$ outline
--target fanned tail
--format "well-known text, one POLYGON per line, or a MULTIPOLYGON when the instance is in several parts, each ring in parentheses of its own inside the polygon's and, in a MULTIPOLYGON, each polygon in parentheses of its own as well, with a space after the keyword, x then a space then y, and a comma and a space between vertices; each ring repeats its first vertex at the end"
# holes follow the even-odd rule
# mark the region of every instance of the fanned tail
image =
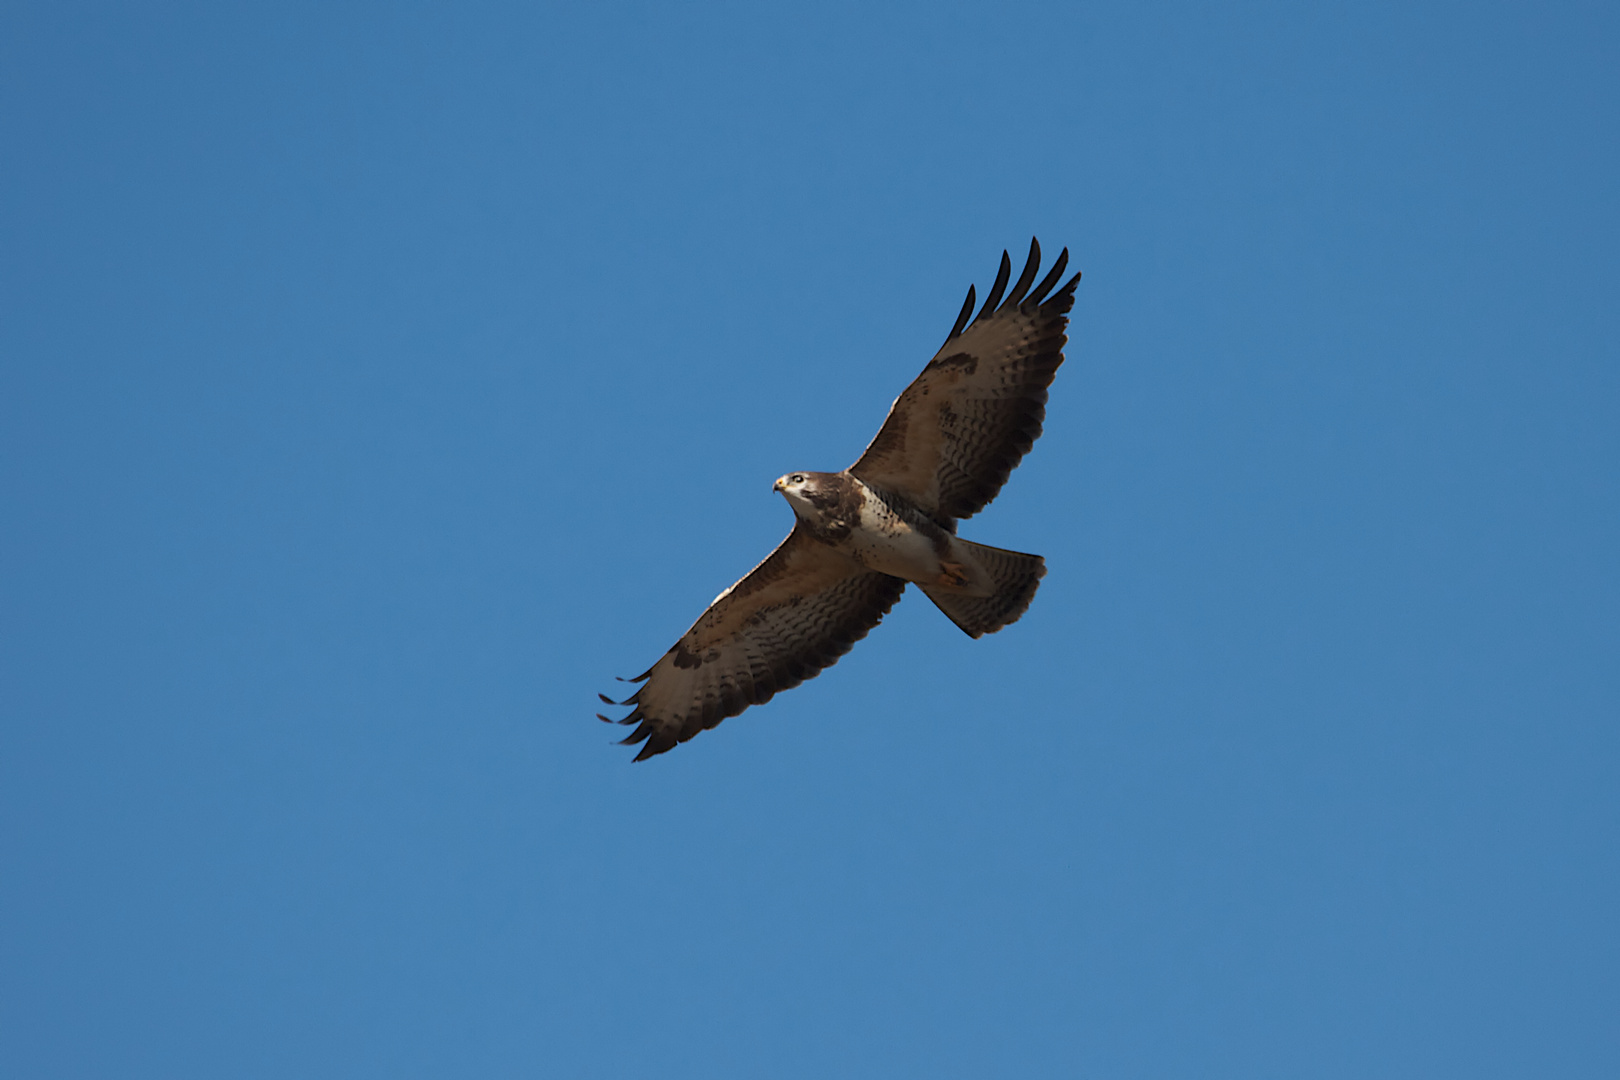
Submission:
POLYGON ((978 544, 956 538, 955 544, 967 548, 974 559, 993 581, 996 591, 988 597, 977 597, 919 586, 932 602, 963 631, 973 638, 995 632, 1016 621, 1028 608, 1046 571, 1043 557, 978 544))

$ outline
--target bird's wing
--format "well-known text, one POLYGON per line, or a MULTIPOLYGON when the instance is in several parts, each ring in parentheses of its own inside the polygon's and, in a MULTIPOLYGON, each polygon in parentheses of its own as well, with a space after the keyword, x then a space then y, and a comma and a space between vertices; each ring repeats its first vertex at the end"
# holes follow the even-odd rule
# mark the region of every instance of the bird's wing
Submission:
POLYGON ((1064 358, 1067 319, 1079 273, 1053 292, 1068 262, 1065 248, 1045 278, 1031 290, 1040 262, 1040 246, 1034 240, 1021 277, 1003 299, 1012 266, 1005 252, 993 287, 977 317, 968 323, 974 304, 973 287, 944 346, 894 404, 878 434, 849 472, 864 482, 902 495, 949 528, 955 519, 970 517, 991 501, 1042 430, 1048 388, 1064 358))
POLYGON ((624 743, 647 743, 636 757, 638 761, 663 752, 755 704, 761 704, 830 666, 878 623, 900 597, 906 584, 902 579, 866 570, 853 560, 809 536, 798 523, 788 537, 755 569, 716 599, 692 627, 648 672, 632 681, 644 683, 626 701, 609 703, 635 706, 619 724, 639 724, 624 743))

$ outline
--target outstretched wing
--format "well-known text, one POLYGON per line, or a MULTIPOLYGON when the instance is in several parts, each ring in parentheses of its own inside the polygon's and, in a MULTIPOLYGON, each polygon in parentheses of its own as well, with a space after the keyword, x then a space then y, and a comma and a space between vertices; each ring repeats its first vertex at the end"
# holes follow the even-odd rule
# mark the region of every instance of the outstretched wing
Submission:
POLYGON ((1012 266, 1005 251, 995 283, 977 317, 968 325, 974 302, 973 287, 943 348, 896 401, 878 434, 849 472, 865 483, 900 494, 950 528, 954 520, 971 516, 991 501, 1041 432, 1048 387, 1063 359, 1067 320, 1079 273, 1049 297, 1068 263, 1066 247, 1043 280, 1030 290, 1040 263, 1039 243, 1032 241, 1029 257, 1020 277, 1003 301, 1012 266))
POLYGON ((811 536, 798 525, 767 559, 716 599, 685 635, 647 672, 633 681, 645 683, 625 701, 607 703, 636 706, 619 724, 640 724, 623 743, 646 743, 635 761, 659 754, 755 704, 761 704, 830 666, 882 619, 905 590, 903 579, 870 571, 811 536))

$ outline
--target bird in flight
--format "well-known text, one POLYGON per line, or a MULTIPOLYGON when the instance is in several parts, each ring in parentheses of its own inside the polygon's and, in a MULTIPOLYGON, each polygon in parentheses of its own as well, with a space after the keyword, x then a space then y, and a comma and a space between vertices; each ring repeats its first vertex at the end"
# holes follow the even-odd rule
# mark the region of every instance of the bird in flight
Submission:
POLYGON ((1043 558, 975 543, 956 536, 957 522, 978 512, 992 500, 1042 430, 1048 388, 1064 358, 1067 319, 1080 273, 1057 287, 1069 260, 1066 248, 1037 285, 1040 246, 1033 239, 1026 265, 1010 290, 1011 263, 1006 251, 986 301, 974 317, 975 293, 972 286, 943 347, 894 403, 884 423, 859 460, 843 472, 790 472, 773 483, 796 514, 792 532, 762 563, 720 595, 664 656, 633 682, 643 684, 621 703, 599 694, 608 705, 634 706, 618 724, 637 725, 623 744, 645 743, 635 760, 651 758, 821 672, 873 629, 913 582, 955 624, 973 638, 1002 629, 1025 613, 1046 570, 1043 558))

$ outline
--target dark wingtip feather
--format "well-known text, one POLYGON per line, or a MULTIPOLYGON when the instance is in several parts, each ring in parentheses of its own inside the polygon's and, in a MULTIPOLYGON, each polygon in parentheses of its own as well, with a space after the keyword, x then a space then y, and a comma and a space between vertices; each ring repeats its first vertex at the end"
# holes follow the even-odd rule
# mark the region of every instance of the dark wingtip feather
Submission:
POLYGON ((1041 282, 1028 296, 1026 303, 1037 305, 1041 303, 1061 278, 1063 272, 1067 265, 1069 255, 1068 250, 1065 246, 1046 276, 1041 282))
POLYGON ((975 291, 974 286, 970 284, 963 306, 946 340, 947 343, 959 336, 972 313, 975 303, 975 291))
POLYGON ((1040 259, 1040 248, 1037 238, 1032 237, 1030 251, 1025 265, 1018 280, 997 311, 1010 307, 1016 307, 1022 300, 1034 279, 1039 267, 1040 259))
POLYGON ((1060 313, 1065 315, 1071 310, 1074 300, 1076 288, 1082 276, 1078 271, 1066 282, 1042 305, 1046 308, 1055 308, 1060 313))
MULTIPOLYGON (((608 721, 622 725, 628 725, 635 724, 643 720, 644 715, 639 706, 630 713, 621 719, 608 721)), ((609 718, 602 717, 605 721, 609 718)), ((600 718, 603 714, 597 714, 600 718)))
POLYGON ((639 762, 672 749, 679 742, 674 735, 662 732, 649 732, 646 737, 646 744, 633 760, 639 762))
POLYGON ((1011 274, 1011 264, 1009 254, 1004 250, 1001 261, 995 281, 975 321, 982 320, 989 313, 995 310, 1001 299, 1011 274))

